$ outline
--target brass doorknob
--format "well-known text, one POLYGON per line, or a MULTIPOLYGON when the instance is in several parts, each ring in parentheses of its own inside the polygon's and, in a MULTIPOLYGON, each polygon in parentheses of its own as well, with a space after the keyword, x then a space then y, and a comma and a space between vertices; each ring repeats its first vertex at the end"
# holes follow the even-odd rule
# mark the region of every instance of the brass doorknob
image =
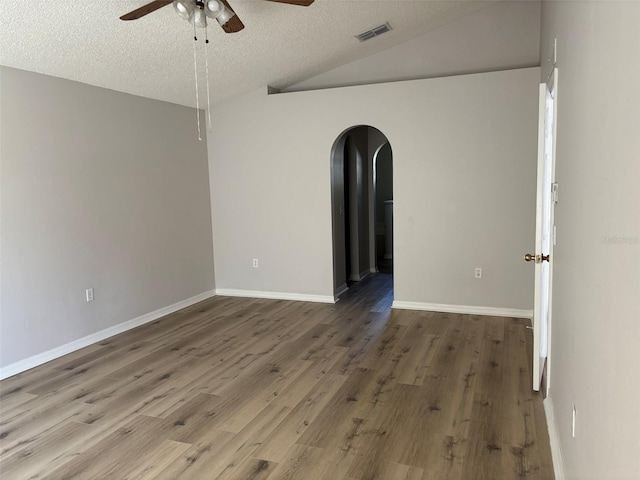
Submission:
POLYGON ((535 263, 541 263, 545 261, 549 262, 550 257, 547 253, 547 255, 542 254, 542 255, 525 254, 524 257, 525 261, 529 262, 531 261, 535 261, 535 263))

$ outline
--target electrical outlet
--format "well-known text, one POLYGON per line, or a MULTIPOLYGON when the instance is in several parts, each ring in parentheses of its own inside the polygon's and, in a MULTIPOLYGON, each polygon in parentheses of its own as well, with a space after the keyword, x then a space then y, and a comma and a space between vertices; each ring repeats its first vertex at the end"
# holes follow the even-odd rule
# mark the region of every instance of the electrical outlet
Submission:
POLYGON ((253 268, 258 268, 259 265, 258 260, 259 259, 255 258, 253 260, 253 265, 252 263, 253 268))
POLYGON ((575 438, 576 434, 576 407, 574 403, 572 410, 572 424, 571 426, 572 438, 575 438))
POLYGON ((475 270, 474 275, 476 279, 481 279, 483 275, 482 268, 478 267, 476 267, 475 270))
POLYGON ((86 296, 86 301, 89 302, 93 301, 94 299, 94 292, 93 288, 89 288, 85 290, 86 296))

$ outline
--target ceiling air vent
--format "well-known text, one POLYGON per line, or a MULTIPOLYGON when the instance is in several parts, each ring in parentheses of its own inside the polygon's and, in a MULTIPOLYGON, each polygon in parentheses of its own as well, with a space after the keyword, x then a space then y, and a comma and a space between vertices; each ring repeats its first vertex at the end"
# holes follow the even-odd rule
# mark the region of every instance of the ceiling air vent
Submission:
POLYGON ((363 42, 380 35, 387 32, 391 30, 389 23, 384 24, 376 27, 370 30, 363 32, 355 37, 361 42, 363 42))

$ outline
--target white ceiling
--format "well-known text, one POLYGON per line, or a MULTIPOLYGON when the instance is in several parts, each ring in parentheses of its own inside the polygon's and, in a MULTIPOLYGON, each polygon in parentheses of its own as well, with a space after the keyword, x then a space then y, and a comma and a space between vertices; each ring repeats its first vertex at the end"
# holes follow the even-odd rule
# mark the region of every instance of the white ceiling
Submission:
MULTIPOLYGON (((0 5, 0 64, 86 83, 119 91, 189 106, 195 106, 193 44, 193 28, 178 16, 170 5, 135 21, 120 21, 120 16, 146 3, 150 0, 49 0, 11 1, 1 0, 0 5)), ((317 0, 309 7, 293 6, 259 0, 228 0, 247 28, 238 33, 226 34, 216 23, 210 27, 208 54, 212 104, 265 85, 283 88, 337 67, 399 44, 493 3, 482 0, 382 0, 317 0), (353 35, 389 21, 393 28, 391 32, 361 44, 353 35)), ((201 103, 206 96, 202 80, 204 72, 204 47, 199 43, 201 103)))

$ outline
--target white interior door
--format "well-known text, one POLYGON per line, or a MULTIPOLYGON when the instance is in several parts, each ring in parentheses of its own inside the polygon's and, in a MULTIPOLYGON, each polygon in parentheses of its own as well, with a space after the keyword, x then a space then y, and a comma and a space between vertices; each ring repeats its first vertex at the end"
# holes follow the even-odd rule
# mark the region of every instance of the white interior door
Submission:
POLYGON ((557 71, 555 67, 547 83, 540 85, 539 136, 537 185, 536 218, 535 253, 525 255, 526 260, 535 262, 534 312, 533 321, 534 344, 533 353, 533 389, 539 391, 545 365, 549 352, 551 309, 553 248, 555 241, 554 208, 557 198, 557 185, 555 181, 555 152, 557 71))

